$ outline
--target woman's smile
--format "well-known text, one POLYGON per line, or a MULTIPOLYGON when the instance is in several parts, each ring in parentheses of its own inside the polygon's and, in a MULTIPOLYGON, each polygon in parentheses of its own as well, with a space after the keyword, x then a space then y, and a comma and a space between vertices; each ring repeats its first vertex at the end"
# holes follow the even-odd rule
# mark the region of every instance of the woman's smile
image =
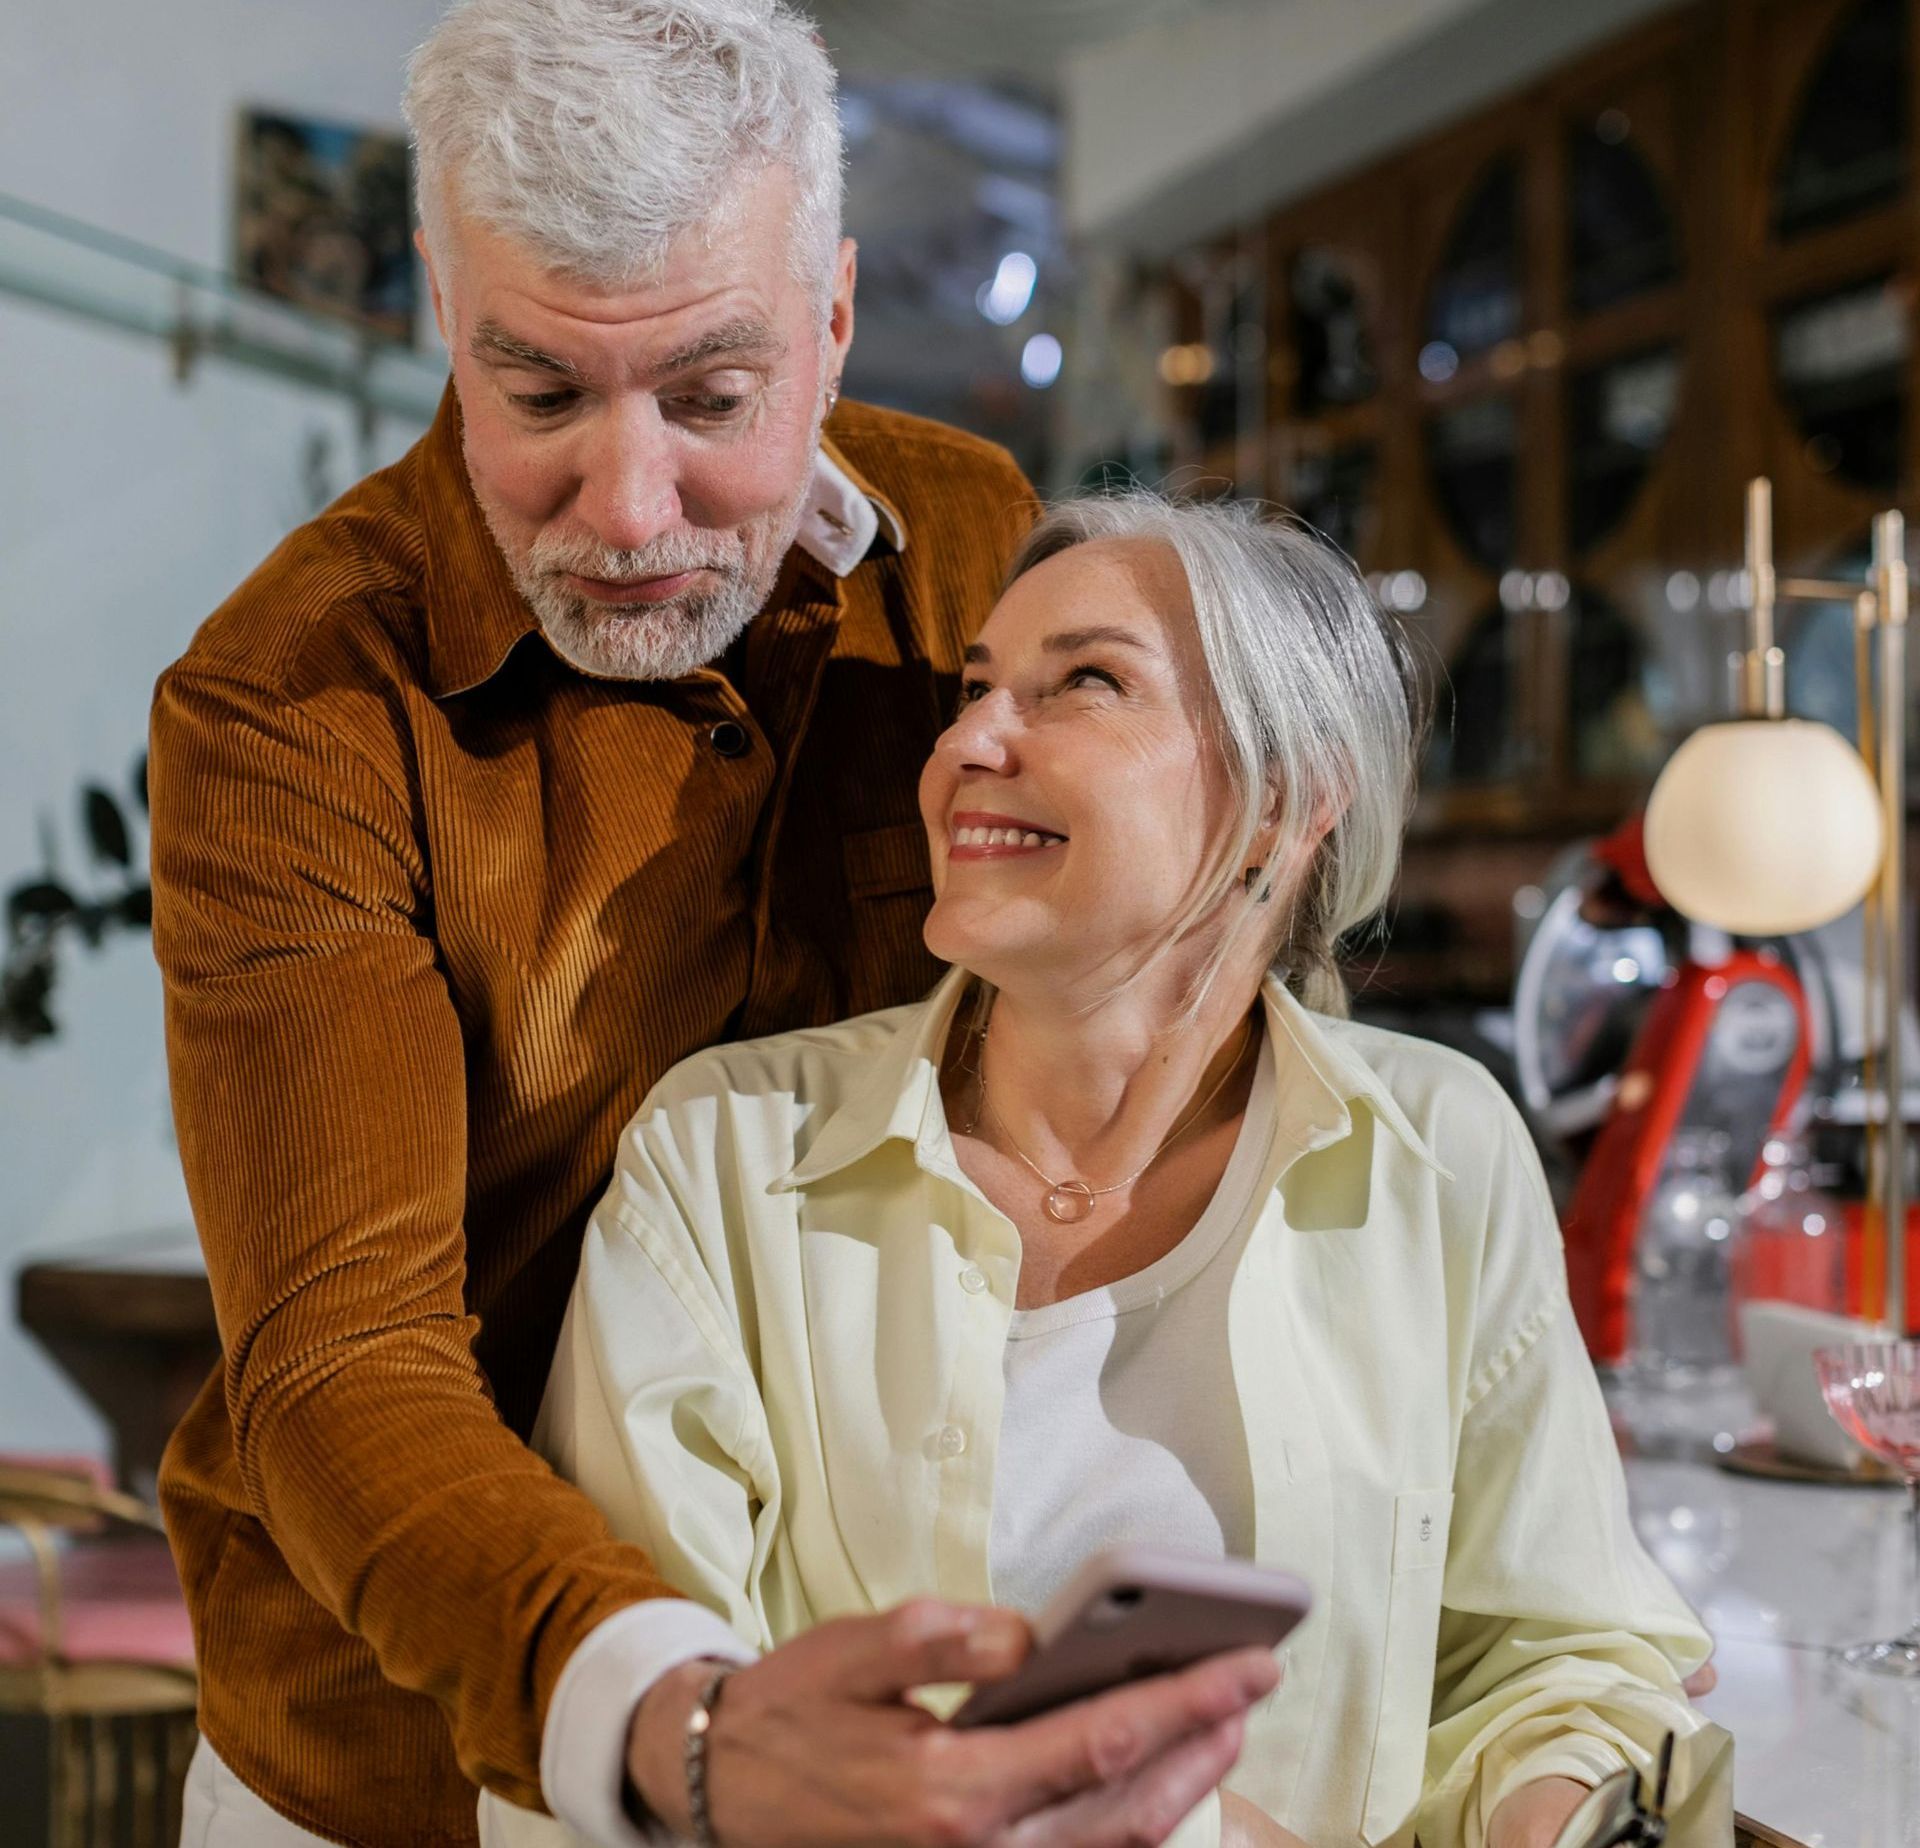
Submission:
MULTIPOLYGON (((1088 1000, 1152 958, 1196 890, 1223 829, 1232 823, 1233 795, 1206 701, 1206 666, 1179 555, 1159 540, 1125 538, 1085 543, 1043 560, 1009 584, 969 650, 953 715, 922 774, 921 805, 934 873, 935 900, 924 928, 929 949, 999 988, 1015 985, 1088 1000)), ((1179 954, 1200 956, 1206 947, 1196 937, 1179 954)))
POLYGON ((1027 857, 1065 845, 1065 836, 1032 821, 1004 814, 976 811, 959 811, 950 818, 949 860, 982 860, 1027 857))

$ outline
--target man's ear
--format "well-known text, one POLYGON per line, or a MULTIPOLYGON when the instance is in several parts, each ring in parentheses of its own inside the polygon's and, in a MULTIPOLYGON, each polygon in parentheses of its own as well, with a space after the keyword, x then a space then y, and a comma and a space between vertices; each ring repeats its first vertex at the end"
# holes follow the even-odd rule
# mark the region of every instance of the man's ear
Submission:
POLYGON ((438 331, 443 344, 452 352, 452 335, 446 301, 433 257, 423 229, 416 229, 413 242, 425 265, 430 298, 438 331))
POLYGON ((839 250, 829 314, 829 360, 827 369, 829 381, 836 384, 844 368, 854 329, 854 300, 857 270, 857 246, 852 238, 842 238, 839 250))

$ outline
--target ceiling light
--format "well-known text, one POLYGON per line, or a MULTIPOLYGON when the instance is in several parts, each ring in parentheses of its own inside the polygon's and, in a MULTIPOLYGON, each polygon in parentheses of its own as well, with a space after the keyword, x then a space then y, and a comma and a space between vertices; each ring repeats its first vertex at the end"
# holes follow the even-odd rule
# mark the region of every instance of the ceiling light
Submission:
POLYGON ((1055 382, 1061 370, 1063 354, 1060 342, 1050 334, 1042 332, 1030 336, 1023 349, 1020 364, 1021 376, 1028 385, 1037 389, 1045 389, 1055 382))

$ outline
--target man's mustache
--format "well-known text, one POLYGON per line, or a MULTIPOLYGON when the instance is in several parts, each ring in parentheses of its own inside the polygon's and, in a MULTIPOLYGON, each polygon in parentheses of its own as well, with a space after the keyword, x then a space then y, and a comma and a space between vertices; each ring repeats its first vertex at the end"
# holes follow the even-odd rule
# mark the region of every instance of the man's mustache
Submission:
POLYGON ((645 547, 630 550, 606 547, 590 541, 563 538, 536 541, 530 553, 530 565, 542 576, 576 575, 616 583, 703 569, 726 575, 737 575, 744 562, 744 545, 716 544, 714 538, 689 535, 665 535, 645 547))

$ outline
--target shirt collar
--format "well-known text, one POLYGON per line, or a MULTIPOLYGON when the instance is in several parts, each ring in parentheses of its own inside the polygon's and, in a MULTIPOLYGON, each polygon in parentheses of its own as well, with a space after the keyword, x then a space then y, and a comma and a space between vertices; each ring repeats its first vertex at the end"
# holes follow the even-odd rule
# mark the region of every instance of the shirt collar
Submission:
MULTIPOLYGON (((969 972, 954 968, 880 1052, 853 1093, 825 1120, 806 1155, 770 1189, 776 1193, 806 1186, 864 1159, 886 1141, 911 1142, 924 1165, 947 1166, 950 1146, 939 1098, 938 1071, 952 1018, 971 984, 969 972)), ((1321 1148, 1352 1133, 1351 1105, 1359 1101, 1418 1160, 1449 1182, 1454 1177, 1433 1154, 1379 1075, 1354 1048, 1340 1042, 1272 975, 1261 989, 1268 1031, 1276 1062, 1276 1091, 1287 1143, 1309 1149, 1321 1148)))
POLYGON ((1285 1034, 1298 1063, 1281 1057, 1278 1068, 1282 1098, 1290 1092, 1327 1110, 1329 1133, 1320 1144, 1345 1137, 1352 1129, 1350 1105, 1363 1102, 1374 1119, 1390 1130, 1412 1156, 1448 1182, 1454 1178, 1417 1131, 1379 1073, 1347 1040, 1304 1006, 1277 976, 1269 976, 1263 985, 1268 1027, 1277 1051, 1283 1046, 1280 1035, 1285 1034))
POLYGON ((887 1140, 906 1141, 937 1157, 938 1145, 946 1140, 944 1114, 939 1107, 938 1070, 951 1021, 972 980, 967 970, 952 968, 879 1053, 854 1091, 825 1121, 806 1155, 771 1190, 777 1192, 803 1187, 862 1160, 887 1140))
POLYGON ((437 414, 420 450, 419 516, 426 535, 425 596, 428 689, 436 700, 476 688, 496 673, 516 644, 538 626, 515 586, 472 490, 463 454, 458 396, 449 380, 437 414))
MULTIPOLYGON (((457 395, 450 380, 421 451, 421 518, 428 538, 426 564, 427 681, 433 698, 445 698, 474 689, 494 676, 518 643, 538 626, 514 583, 472 490, 463 452, 457 395)), ((867 484, 823 434, 795 544, 839 579, 850 575, 880 538, 898 552, 906 546, 906 528, 896 508, 867 484)))
POLYGON ((859 481, 824 439, 817 453, 810 489, 794 542, 839 578, 847 577, 865 557, 878 537, 882 536, 895 552, 905 549, 905 532, 898 513, 859 481))

